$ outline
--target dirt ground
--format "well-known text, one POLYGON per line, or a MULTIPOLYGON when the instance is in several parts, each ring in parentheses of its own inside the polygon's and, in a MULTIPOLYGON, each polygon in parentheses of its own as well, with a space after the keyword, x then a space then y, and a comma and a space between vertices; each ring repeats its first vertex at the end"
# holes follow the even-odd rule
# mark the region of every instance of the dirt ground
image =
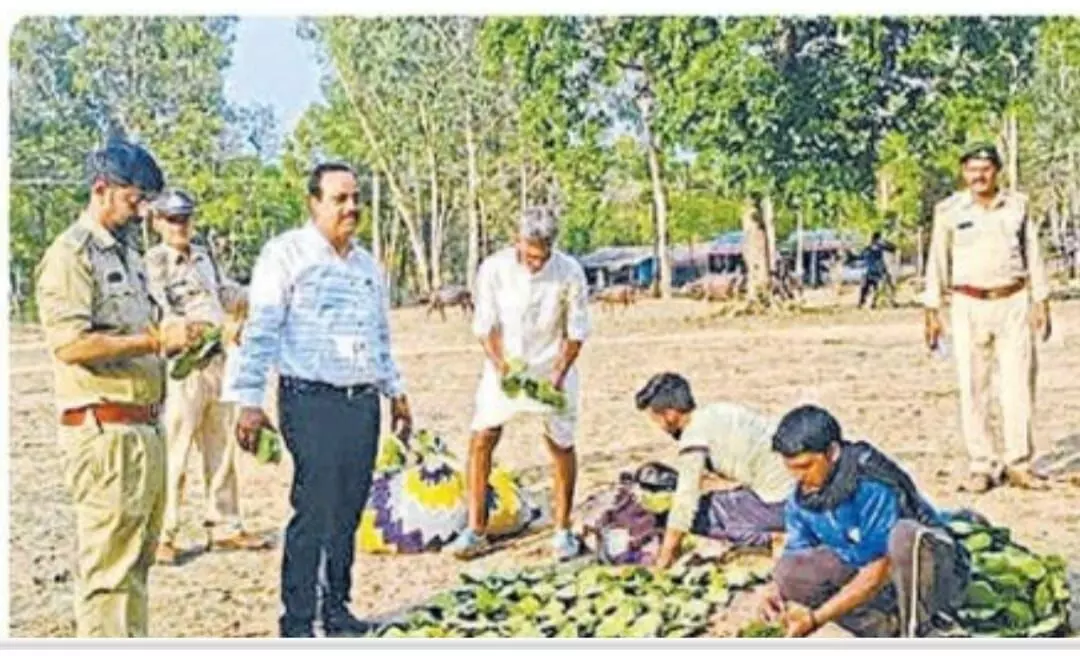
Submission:
MULTIPOLYGON (((673 457, 672 441, 655 434, 633 407, 633 393, 651 374, 671 369, 689 376, 699 401, 736 400, 776 414, 808 400, 832 409, 850 436, 864 435, 899 459, 933 500, 946 507, 967 505, 1012 528, 1022 544, 1069 557, 1072 571, 1080 570, 1080 488, 1059 482, 1046 493, 1000 489, 978 499, 955 491, 955 482, 966 470, 959 430, 953 362, 931 359, 921 344, 922 317, 917 309, 820 311, 796 316, 765 318, 706 318, 715 308, 695 301, 650 301, 608 313, 593 305, 594 335, 581 356, 584 396, 578 443, 580 467, 578 500, 617 479, 617 472, 647 460, 673 457)), ((11 362, 11 492, 11 636, 72 636, 72 516, 54 431, 51 371, 36 328, 12 327, 11 362)), ((275 636, 280 547, 261 553, 203 553, 176 567, 154 567, 151 576, 150 634, 163 637, 275 636)), ((437 430, 462 457, 482 355, 457 308, 451 310, 445 323, 415 307, 393 313, 395 349, 409 387, 418 426, 437 430)), ((1080 430, 1080 302, 1061 302, 1054 307, 1055 337, 1042 346, 1035 431, 1056 441, 1080 430)), ((426 598, 431 590, 452 584, 463 567, 448 556, 377 557, 358 555, 354 573, 353 609, 361 615, 380 614, 426 598)), ((287 496, 291 465, 288 457, 278 466, 261 466, 245 455, 241 463, 243 505, 250 527, 277 540, 289 515, 287 496)), ((520 470, 531 485, 549 487, 550 466, 533 419, 509 427, 495 460, 520 470)), ((538 534, 466 567, 472 570, 547 559, 547 534, 538 534)), ((192 546, 200 541, 201 476, 191 458, 183 540, 192 546)), ((840 302, 849 309, 855 303, 849 292, 840 302)))

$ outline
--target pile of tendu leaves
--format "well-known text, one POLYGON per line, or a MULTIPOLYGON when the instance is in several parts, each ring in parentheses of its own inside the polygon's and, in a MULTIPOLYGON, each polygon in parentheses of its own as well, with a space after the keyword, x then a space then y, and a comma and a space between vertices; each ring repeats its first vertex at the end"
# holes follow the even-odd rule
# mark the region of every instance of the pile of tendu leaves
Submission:
POLYGON ((1055 555, 1040 555, 1012 542, 1009 529, 992 525, 980 518, 952 519, 948 527, 951 534, 962 543, 971 555, 972 576, 966 591, 965 602, 957 614, 962 625, 972 636, 1015 637, 1053 637, 1067 635, 1069 625, 1068 610, 1070 596, 1065 560, 1055 555))
POLYGON ((679 564, 660 574, 641 566, 615 568, 596 564, 528 569, 511 573, 493 573, 479 579, 462 573, 460 586, 439 594, 398 620, 378 628, 372 637, 402 638, 591 637, 605 638, 622 637, 697 637, 707 634, 710 616, 730 603, 733 593, 768 581, 772 566, 767 558, 744 558, 722 565, 707 561, 699 564, 679 564))
POLYGON ((519 359, 514 359, 509 362, 509 372, 500 381, 503 392, 510 398, 518 398, 522 393, 528 398, 562 412, 567 408, 568 402, 565 392, 558 390, 550 380, 539 380, 528 375, 526 363, 519 359))

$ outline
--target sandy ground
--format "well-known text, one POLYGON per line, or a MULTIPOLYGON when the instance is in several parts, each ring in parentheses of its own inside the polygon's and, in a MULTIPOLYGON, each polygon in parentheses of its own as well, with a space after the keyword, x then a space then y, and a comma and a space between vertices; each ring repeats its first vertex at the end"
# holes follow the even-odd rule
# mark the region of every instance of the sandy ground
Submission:
MULTIPOLYGON (((1073 571, 1080 569, 1080 489, 1061 482, 1045 493, 1000 489, 977 499, 955 491, 955 483, 966 467, 958 427, 953 362, 932 360, 921 347, 921 314, 915 309, 821 312, 792 317, 723 319, 706 317, 717 308, 692 301, 645 301, 628 310, 606 313, 594 306, 595 333, 581 357, 584 395, 579 437, 580 477, 578 500, 615 480, 618 471, 648 460, 673 456, 671 440, 658 436, 633 409, 632 394, 652 373, 676 369, 689 377, 700 401, 733 399, 778 414, 805 400, 826 405, 837 415, 850 435, 864 434, 899 459, 934 500, 945 506, 968 505, 1011 527, 1025 545, 1069 556, 1073 571)), ((72 517, 54 431, 51 372, 36 328, 13 327, 11 350, 11 635, 20 637, 72 635, 72 517)), ((262 553, 203 553, 176 567, 152 569, 150 635, 176 637, 275 636, 280 547, 262 553)), ((444 323, 413 308, 394 312, 395 346, 410 389, 417 424, 443 433, 456 453, 463 455, 481 355, 456 307, 444 323)), ((1041 364, 1035 431, 1055 441, 1080 430, 1080 302, 1061 302, 1054 307, 1056 335, 1040 349, 1041 364)), ((361 614, 381 614, 424 599, 430 591, 453 583, 462 566, 448 556, 358 557, 354 572, 354 610, 361 614)), ((289 515, 287 498, 291 467, 288 457, 278 467, 261 466, 245 455, 241 463, 243 504, 251 528, 277 539, 289 515)), ((531 485, 549 487, 550 466, 534 420, 525 420, 509 428, 495 460, 520 470, 531 485)), ((539 534, 468 566, 471 570, 547 559, 547 535, 539 534)), ((191 458, 183 540, 193 546, 200 541, 201 476, 191 458)))

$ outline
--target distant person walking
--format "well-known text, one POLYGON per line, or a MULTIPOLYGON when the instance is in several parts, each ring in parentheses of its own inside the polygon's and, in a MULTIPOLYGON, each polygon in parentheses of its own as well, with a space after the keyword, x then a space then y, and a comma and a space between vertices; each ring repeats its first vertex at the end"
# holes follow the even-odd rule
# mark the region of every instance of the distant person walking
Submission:
POLYGON ((875 232, 866 248, 862 251, 861 256, 865 265, 865 271, 863 281, 861 286, 858 307, 862 308, 869 297, 871 310, 876 307, 878 289, 883 284, 892 292, 894 292, 892 280, 885 261, 885 253, 895 252, 895 247, 890 243, 884 240, 880 232, 875 232))

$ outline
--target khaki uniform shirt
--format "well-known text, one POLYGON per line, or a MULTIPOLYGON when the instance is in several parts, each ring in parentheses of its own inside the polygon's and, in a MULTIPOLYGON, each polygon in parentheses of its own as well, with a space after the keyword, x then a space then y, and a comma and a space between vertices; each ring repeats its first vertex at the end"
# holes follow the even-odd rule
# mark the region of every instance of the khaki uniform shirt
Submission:
POLYGON ((139 256, 88 215, 84 214, 55 240, 46 251, 37 271, 36 300, 48 348, 53 357, 57 404, 60 410, 107 402, 147 405, 162 402, 164 386, 164 360, 156 355, 137 356, 90 364, 68 365, 55 358, 56 350, 91 332, 122 335, 143 333, 153 321, 154 308, 148 290, 145 270, 139 256))
POLYGON ((1047 276, 1035 225, 1028 216, 1026 196, 1002 189, 988 208, 981 207, 969 191, 958 192, 936 205, 926 275, 924 305, 929 308, 940 308, 944 291, 953 286, 963 285, 986 289, 1010 285, 1018 279, 1028 279, 1033 302, 1045 301, 1049 294, 1047 276))
POLYGON ((166 244, 159 244, 148 251, 145 261, 151 295, 162 308, 166 317, 182 317, 190 321, 203 321, 218 325, 225 321, 226 315, 246 294, 243 287, 222 275, 206 248, 195 244, 191 244, 189 253, 184 253, 166 244))

